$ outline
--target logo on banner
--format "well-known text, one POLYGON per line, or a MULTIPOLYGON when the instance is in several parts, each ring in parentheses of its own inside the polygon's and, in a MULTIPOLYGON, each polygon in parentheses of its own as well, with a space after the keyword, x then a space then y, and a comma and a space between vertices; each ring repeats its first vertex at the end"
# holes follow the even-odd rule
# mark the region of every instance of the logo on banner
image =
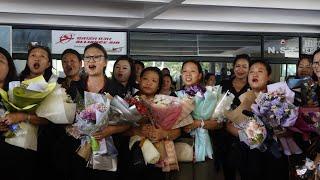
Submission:
POLYGON ((65 44, 69 42, 74 39, 75 35, 76 34, 70 33, 62 35, 61 35, 58 42, 56 44, 62 43, 60 44, 65 44))
POLYGON ((283 39, 281 39, 280 42, 281 45, 283 45, 287 44, 287 40, 283 39))

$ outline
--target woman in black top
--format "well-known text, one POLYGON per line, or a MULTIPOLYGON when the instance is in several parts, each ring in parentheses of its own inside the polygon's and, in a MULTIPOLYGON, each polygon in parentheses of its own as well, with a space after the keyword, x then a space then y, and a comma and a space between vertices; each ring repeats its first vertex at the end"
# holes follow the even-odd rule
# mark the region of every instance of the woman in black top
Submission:
MULTIPOLYGON (((5 178, 18 179, 22 179, 21 173, 25 173, 26 177, 32 177, 32 172, 36 169, 29 169, 30 166, 34 161, 33 157, 35 153, 30 150, 30 151, 5 143, 3 133, 9 130, 8 126, 4 122, 0 121, 0 157, 1 161, 0 166, 1 172, 1 176, 4 180, 5 178), (11 173, 14 168, 24 170, 19 173, 11 173), (29 154, 30 152, 31 156, 25 154, 29 154)), ((0 88, 6 91, 8 90, 8 86, 10 81, 18 80, 12 57, 10 55, 4 48, 0 47, 0 88)), ((1 100, 0 102, 0 109, 1 113, 5 113, 6 109, 1 100)))
MULTIPOLYGON (((224 176, 226 180, 236 180, 236 172, 240 167, 240 165, 236 163, 235 159, 239 159, 240 154, 239 147, 239 140, 233 136, 229 133, 228 133, 226 129, 222 129, 213 132, 213 134, 215 141, 213 141, 213 146, 216 146, 215 150, 217 161, 217 167, 223 166, 224 176)), ((237 55, 233 62, 234 76, 231 80, 226 80, 221 83, 222 87, 222 91, 224 92, 228 91, 232 93, 235 97, 233 101, 232 108, 233 109, 240 105, 239 96, 244 93, 249 89, 249 85, 247 80, 249 69, 250 61, 250 57, 246 54, 237 55)))
MULTIPOLYGON (((1 170, 5 172, 12 172, 12 169, 19 169, 18 173, 14 173, 9 176, 13 179, 26 179, 40 177, 49 165, 50 160, 46 161, 43 161, 43 155, 45 154, 46 144, 42 135, 43 130, 47 128, 48 121, 44 118, 40 118, 33 113, 17 112, 11 112, 4 117, 0 119, 2 123, 8 125, 14 124, 22 122, 28 122, 39 127, 37 143, 37 150, 33 150, 25 149, 20 147, 7 144, 8 143, 1 142, 1 151, 10 151, 11 156, 5 153, 0 153, 1 155, 5 155, 5 159, 7 159, 8 164, 13 163, 16 165, 10 166, 10 165, 1 170)), ((20 75, 20 79, 23 80, 34 78, 38 76, 43 75, 48 82, 52 75, 51 68, 52 70, 52 63, 51 54, 50 50, 46 47, 40 46, 35 46, 30 48, 28 52, 28 59, 25 68, 20 75)), ((5 55, 9 65, 9 72, 14 68, 11 61, 10 55, 5 55)), ((2 164, 7 165, 6 162, 2 164)))
POLYGON ((120 84, 121 88, 121 95, 122 97, 131 96, 135 94, 138 90, 135 88, 136 78, 135 68, 133 59, 127 56, 120 56, 116 61, 114 64, 112 76, 112 80, 120 84))
MULTIPOLYGON (((95 43, 87 46, 84 51, 84 58, 83 56, 85 71, 86 69, 87 77, 81 83, 71 84, 71 96, 75 97, 75 101, 83 100, 84 95, 84 91, 99 93, 108 93, 113 96, 121 94, 121 86, 113 81, 107 78, 104 73, 107 65, 107 54, 105 50, 101 45, 95 43)), ((58 169, 60 165, 60 171, 66 179, 109 179, 107 180, 117 179, 119 172, 96 170, 85 167, 87 163, 84 159, 77 155, 76 151, 82 141, 66 135, 60 138, 59 142, 56 146, 55 155, 57 160, 56 165, 58 169)), ((96 140, 100 140, 109 136, 113 136, 114 143, 118 151, 118 167, 120 166, 125 163, 121 158, 123 154, 122 148, 129 148, 123 146, 122 140, 119 134, 120 133, 127 130, 130 127, 126 125, 109 125, 100 131, 95 133, 92 135, 96 140)), ((119 171, 119 168, 116 169, 119 171)), ((80 102, 80 104, 84 102, 80 102)))
POLYGON ((172 83, 173 81, 171 75, 167 74, 165 74, 164 76, 163 74, 162 80, 163 78, 163 83, 161 88, 160 93, 161 94, 172 96, 177 97, 177 94, 176 96, 175 92, 172 91, 172 83))
MULTIPOLYGON (((159 93, 162 83, 162 75, 161 70, 156 67, 146 67, 141 73, 139 87, 140 85, 140 90, 137 94, 145 97, 145 100, 152 101, 155 95, 159 93)), ((139 122, 140 126, 131 128, 130 136, 136 135, 147 138, 154 143, 159 142, 163 140, 173 140, 180 136, 180 129, 175 129, 167 130, 160 128, 156 128, 147 118, 147 122, 139 122)), ((145 168, 137 169, 133 164, 133 168, 129 170, 130 176, 126 179, 137 180, 147 179, 158 180, 165 180, 165 174, 160 167, 156 167, 156 166, 152 164, 148 164, 145 168)))
MULTIPOLYGON (((288 162, 287 156, 282 153, 281 149, 273 138, 267 139, 263 142, 267 145, 267 149, 263 151, 256 148, 252 149, 244 143, 240 141, 240 150, 241 154, 239 158, 233 160, 233 162, 240 162, 241 166, 240 171, 241 179, 248 180, 289 180, 289 175, 288 162)), ((248 81, 252 90, 256 97, 262 92, 263 93, 267 92, 267 87, 269 80, 270 82, 271 69, 270 65, 266 61, 258 60, 251 63, 248 77, 248 81)), ((236 137, 238 137, 238 128, 232 124, 228 124, 227 127, 229 132, 236 137)))

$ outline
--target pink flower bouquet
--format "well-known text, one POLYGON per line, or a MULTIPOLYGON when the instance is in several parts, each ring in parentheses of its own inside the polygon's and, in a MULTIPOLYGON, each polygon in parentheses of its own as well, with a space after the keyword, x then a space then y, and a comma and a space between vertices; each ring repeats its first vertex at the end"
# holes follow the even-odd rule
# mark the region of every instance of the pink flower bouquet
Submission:
POLYGON ((182 111, 182 107, 180 102, 179 99, 171 96, 163 95, 156 95, 153 100, 153 101, 149 103, 154 124, 162 128, 167 130, 172 128, 174 126, 178 119, 182 111))
POLYGON ((239 131, 239 139, 250 147, 250 149, 259 148, 264 141, 267 136, 267 131, 262 121, 256 116, 253 117, 247 117, 249 118, 245 121, 243 121, 241 125, 239 126, 243 128, 239 131))

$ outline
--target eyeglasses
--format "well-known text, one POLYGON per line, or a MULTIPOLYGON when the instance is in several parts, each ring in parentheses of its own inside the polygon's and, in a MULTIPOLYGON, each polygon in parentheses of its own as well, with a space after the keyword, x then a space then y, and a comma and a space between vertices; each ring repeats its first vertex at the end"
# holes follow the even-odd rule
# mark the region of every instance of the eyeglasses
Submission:
POLYGON ((86 62, 90 62, 88 61, 92 60, 95 62, 100 61, 105 57, 102 55, 98 55, 100 56, 86 56, 82 59, 86 62))
POLYGON ((312 66, 315 67, 316 67, 320 66, 320 61, 316 61, 318 62, 313 62, 312 66))

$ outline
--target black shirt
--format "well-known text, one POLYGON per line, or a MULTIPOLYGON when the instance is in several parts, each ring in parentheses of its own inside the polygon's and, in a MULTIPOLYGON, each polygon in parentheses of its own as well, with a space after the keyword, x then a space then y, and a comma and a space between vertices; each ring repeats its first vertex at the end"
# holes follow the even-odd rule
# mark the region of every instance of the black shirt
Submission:
MULTIPOLYGON (((123 87, 120 84, 113 81, 106 77, 105 78, 105 85, 98 93, 104 94, 102 93, 108 93, 112 96, 119 95, 120 97, 123 91, 123 87)), ((79 95, 80 93, 81 97, 84 97, 84 91, 87 91, 87 79, 84 79, 80 81, 72 81, 69 89, 68 93, 74 100, 78 93, 79 95)))
POLYGON ((80 87, 84 85, 83 80, 79 79, 81 80, 76 81, 72 81, 68 84, 67 82, 66 84, 66 78, 58 78, 57 83, 62 85, 62 87, 66 89, 66 93, 70 95, 72 99, 74 99, 76 95, 76 93, 74 92, 76 88, 74 87, 80 87))
POLYGON ((249 88, 250 90, 250 87, 248 83, 238 92, 237 92, 235 88, 234 88, 232 83, 233 79, 229 80, 226 80, 221 83, 222 87, 222 92, 225 92, 229 90, 229 92, 233 94, 235 97, 233 101, 232 107, 233 105, 232 109, 234 109, 241 104, 239 97, 244 93, 248 91, 249 88))

